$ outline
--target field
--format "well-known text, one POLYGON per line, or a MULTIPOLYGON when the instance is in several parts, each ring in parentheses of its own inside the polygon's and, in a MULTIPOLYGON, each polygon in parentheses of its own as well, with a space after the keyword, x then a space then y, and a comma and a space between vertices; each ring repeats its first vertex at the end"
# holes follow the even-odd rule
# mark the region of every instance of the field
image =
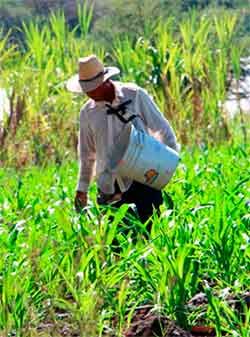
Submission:
POLYGON ((232 120, 223 107, 232 83, 235 87, 236 102, 240 102, 240 83, 243 72, 239 59, 247 49, 238 39, 240 18, 232 12, 221 11, 218 15, 192 12, 177 20, 173 17, 151 21, 146 19, 140 25, 140 35, 108 32, 101 26, 99 30, 108 41, 107 49, 92 29, 95 10, 85 2, 77 5, 77 21, 74 27, 69 25, 62 11, 50 13, 44 21, 35 20, 23 22, 15 33, 22 38, 13 38, 13 32, 0 27, 0 88, 9 97, 10 107, 0 124, 0 337, 60 336, 151 337, 147 332, 130 335, 129 330, 139 309, 148 305, 158 315, 163 315, 186 331, 198 326, 212 327, 217 336, 249 337, 250 241, 250 177, 249 118, 240 110, 232 120), (176 173, 164 192, 164 203, 159 217, 155 214, 149 239, 145 238, 145 227, 136 219, 126 214, 128 206, 123 206, 117 211, 96 205, 96 184, 91 184, 89 205, 81 214, 76 213, 73 203, 77 179, 77 133, 79 129, 79 110, 87 97, 73 95, 65 90, 65 81, 77 71, 78 57, 95 53, 107 65, 114 65, 121 69, 120 81, 136 83, 147 90, 172 125, 182 146, 181 161, 176 173), (197 294, 205 300, 199 305, 192 305, 197 294), (169 195, 173 199, 174 207, 170 203, 169 195))
POLYGON ((232 296, 240 296, 250 287, 250 250, 249 245, 250 209, 250 174, 249 147, 232 145, 191 150, 187 148, 182 151, 182 162, 167 190, 174 200, 174 210, 169 209, 167 199, 162 207, 161 218, 155 216, 152 232, 148 241, 143 238, 143 226, 136 220, 125 221, 126 207, 113 214, 112 209, 100 209, 95 202, 96 190, 95 185, 91 185, 91 198, 88 209, 80 215, 75 213, 72 202, 77 176, 77 164, 73 162, 41 168, 32 167, 17 171, 10 169, 1 169, 0 174, 1 187, 0 192, 0 275, 1 287, 0 336, 74 336, 101 336, 105 331, 118 336, 124 332, 136 306, 151 304, 187 329, 199 322, 214 327, 218 335, 249 337, 249 312, 246 305, 242 309, 245 315, 241 315, 230 307, 223 298, 229 290, 232 296), (207 293, 208 307, 194 311, 187 310, 187 302, 198 292, 207 293), (122 234, 124 227, 130 225, 130 232, 126 237, 122 234), (119 251, 112 244, 114 237, 120 244, 119 251))

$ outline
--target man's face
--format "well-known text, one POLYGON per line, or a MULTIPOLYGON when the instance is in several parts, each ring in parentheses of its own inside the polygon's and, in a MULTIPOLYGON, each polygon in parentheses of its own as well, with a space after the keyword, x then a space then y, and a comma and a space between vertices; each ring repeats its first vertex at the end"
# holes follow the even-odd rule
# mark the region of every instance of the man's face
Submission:
POLYGON ((112 83, 110 83, 112 82, 108 80, 95 89, 86 93, 87 96, 96 101, 109 101, 114 99, 114 88, 112 83))

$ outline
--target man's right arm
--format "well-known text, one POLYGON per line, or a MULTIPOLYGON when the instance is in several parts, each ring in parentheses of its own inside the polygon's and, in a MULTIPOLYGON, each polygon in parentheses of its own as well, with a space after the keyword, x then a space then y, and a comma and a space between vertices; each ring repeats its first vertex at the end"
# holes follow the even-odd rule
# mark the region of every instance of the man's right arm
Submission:
POLYGON ((78 147, 79 155, 79 163, 80 161, 77 189, 75 199, 75 205, 77 204, 82 207, 86 206, 87 202, 87 194, 88 188, 93 172, 95 162, 96 154, 94 136, 86 117, 86 115, 83 110, 81 113, 80 120, 79 143, 78 147))

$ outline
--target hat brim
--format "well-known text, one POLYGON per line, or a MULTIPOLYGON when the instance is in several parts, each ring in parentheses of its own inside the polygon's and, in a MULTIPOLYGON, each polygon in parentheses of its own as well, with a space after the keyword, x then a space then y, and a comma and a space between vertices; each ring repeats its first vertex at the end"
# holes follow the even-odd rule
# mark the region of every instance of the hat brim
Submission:
POLYGON ((104 74, 101 75, 97 78, 93 80, 84 82, 84 81, 79 82, 79 76, 80 75, 76 74, 69 79, 66 83, 66 87, 70 92, 77 93, 86 93, 90 91, 94 90, 98 87, 108 79, 116 75, 120 74, 120 70, 116 67, 105 67, 104 70, 104 74))

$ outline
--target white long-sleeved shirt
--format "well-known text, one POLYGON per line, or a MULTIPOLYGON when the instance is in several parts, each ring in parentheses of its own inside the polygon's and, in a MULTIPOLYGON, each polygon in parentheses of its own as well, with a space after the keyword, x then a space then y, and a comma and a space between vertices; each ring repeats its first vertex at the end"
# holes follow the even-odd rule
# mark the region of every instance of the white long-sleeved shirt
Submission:
MULTIPOLYGON (((105 106, 108 102, 103 101, 99 102, 89 99, 86 104, 82 107, 80 114, 79 149, 80 164, 77 190, 87 192, 91 179, 95 175, 97 178, 97 182, 100 189, 105 193, 109 194, 114 193, 114 183, 116 179, 122 193, 132 185, 132 180, 126 177, 120 177, 114 172, 107 171, 107 162, 108 154, 125 125, 124 123, 120 121, 116 115, 106 115, 107 107, 105 106)), ((133 122, 136 127, 144 130, 157 139, 177 151, 179 150, 174 132, 169 123, 160 112, 153 100, 145 90, 134 84, 117 82, 113 81, 115 88, 115 98, 111 105, 115 107, 125 101, 131 99, 132 101, 127 107, 124 117, 127 118, 134 114, 140 115, 142 118, 136 118, 133 122)))

